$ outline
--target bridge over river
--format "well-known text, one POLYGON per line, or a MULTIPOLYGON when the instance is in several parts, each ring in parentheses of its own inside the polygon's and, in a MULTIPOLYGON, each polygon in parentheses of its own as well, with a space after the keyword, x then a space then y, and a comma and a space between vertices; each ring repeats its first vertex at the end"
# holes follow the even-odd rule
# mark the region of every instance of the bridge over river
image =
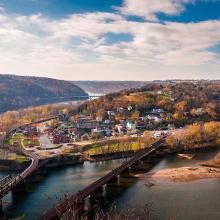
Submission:
POLYGON ((71 216, 71 219, 79 219, 81 218, 77 217, 82 208, 83 203, 84 205, 84 200, 97 190, 104 186, 106 184, 113 179, 116 178, 125 171, 130 168, 139 161, 144 158, 159 150, 164 146, 164 144, 165 136, 153 144, 150 148, 146 148, 138 152, 129 160, 125 162, 120 166, 99 179, 87 187, 75 194, 70 197, 65 199, 65 201, 64 201, 59 204, 58 204, 53 208, 45 213, 40 219, 45 220, 59 219, 62 215, 63 214, 71 210, 72 211, 73 209, 72 215, 76 215, 75 216, 71 216))
MULTIPOLYGON (((0 212, 2 212, 2 198, 10 191, 15 191, 19 188, 18 187, 22 185, 27 179, 29 177, 36 171, 51 159, 52 158, 47 158, 41 157, 34 153, 29 151, 22 148, 21 149, 17 148, 15 152, 22 154, 26 156, 31 159, 31 164, 21 173, 14 177, 14 178, 10 175, 0 180, 0 212)), ((5 146, 9 137, 18 129, 20 129, 24 127, 30 126, 30 125, 44 122, 49 121, 58 117, 59 116, 55 116, 50 118, 40 120, 35 122, 26 124, 13 129, 7 133, 2 142, 2 146, 5 146)))
POLYGON ((13 178, 11 176, 6 179, 5 177, 1 182, 0 191, 0 199, 4 197, 8 192, 14 189, 18 186, 29 177, 33 173, 48 161, 49 160, 44 160, 44 158, 42 158, 35 154, 26 150, 21 150, 21 151, 23 154, 31 159, 31 164, 21 173, 13 178))

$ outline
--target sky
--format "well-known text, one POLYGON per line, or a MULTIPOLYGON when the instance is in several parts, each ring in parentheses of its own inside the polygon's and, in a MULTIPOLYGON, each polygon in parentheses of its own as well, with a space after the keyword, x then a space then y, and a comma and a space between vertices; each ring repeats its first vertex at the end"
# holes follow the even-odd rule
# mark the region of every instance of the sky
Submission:
POLYGON ((68 80, 154 80, 177 79, 220 79, 220 0, 61 0, 0 0, 0 74, 9 74, 39 76, 68 80))

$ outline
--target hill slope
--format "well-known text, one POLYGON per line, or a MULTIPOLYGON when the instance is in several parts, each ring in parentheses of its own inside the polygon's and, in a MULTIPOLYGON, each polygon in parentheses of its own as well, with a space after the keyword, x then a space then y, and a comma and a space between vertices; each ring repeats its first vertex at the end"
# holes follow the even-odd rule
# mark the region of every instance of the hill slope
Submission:
POLYGON ((79 113, 86 114, 105 119, 109 117, 107 113, 108 110, 114 111, 114 117, 118 122, 123 119, 138 120, 142 117, 149 117, 147 121, 153 120, 151 113, 154 112, 153 109, 163 109, 162 114, 156 113, 164 125, 173 124, 179 126, 183 126, 186 124, 203 121, 209 121, 220 120, 220 83, 208 81, 199 81, 197 82, 163 82, 163 84, 159 83, 150 83, 143 87, 138 89, 134 89, 126 90, 115 93, 111 93, 94 100, 83 103, 79 108, 79 113), (125 110, 131 106, 133 110, 125 110))
POLYGON ((56 101, 55 97, 61 101, 66 101, 63 99, 59 99, 60 97, 79 96, 87 96, 88 94, 83 90, 77 86, 67 81, 53 79, 41 77, 29 77, 10 75, 0 75, 0 112, 4 112, 8 110, 15 110, 21 108, 27 107, 31 105, 37 105, 50 103, 56 101))

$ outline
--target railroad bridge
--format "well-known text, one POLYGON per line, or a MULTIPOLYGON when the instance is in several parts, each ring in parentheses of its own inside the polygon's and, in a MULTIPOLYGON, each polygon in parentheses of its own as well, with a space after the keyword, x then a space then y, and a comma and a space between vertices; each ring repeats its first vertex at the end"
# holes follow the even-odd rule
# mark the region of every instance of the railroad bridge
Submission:
MULTIPOLYGON (((26 150, 17 148, 16 151, 26 156, 31 159, 31 163, 23 172, 16 176, 14 178, 10 175, 0 180, 0 201, 9 191, 13 190, 22 183, 29 177, 37 170, 50 160, 52 158, 48 158, 46 159, 42 157, 41 157, 34 153, 26 150)), ((7 133, 2 142, 2 146, 5 146, 9 137, 18 129, 22 129, 23 128, 31 125, 49 121, 53 119, 55 119, 59 116, 55 116, 53 117, 36 121, 31 123, 25 124, 16 128, 13 129, 7 133)), ((1 206, 0 204, 0 208, 1 210, 1 206)))
POLYGON ((14 177, 10 176, 12 175, 7 176, 1 180, 0 181, 0 215, 3 215, 2 198, 11 191, 14 192, 24 192, 25 190, 25 182, 30 179, 35 172, 46 163, 47 163, 49 159, 47 159, 40 157, 37 155, 24 149, 20 151, 26 156, 31 159, 31 162, 29 166, 21 173, 14 177))
POLYGON ((125 162, 120 166, 106 174, 106 175, 102 177, 74 195, 67 198, 62 202, 53 207, 52 209, 47 211, 40 219, 43 220, 47 220, 60 219, 64 216, 64 219, 72 219, 77 220, 81 219, 84 206, 85 199, 88 198, 98 191, 98 193, 102 192, 104 186, 108 185, 109 182, 116 181, 124 174, 129 175, 129 170, 134 169, 138 169, 138 163, 147 158, 152 156, 154 157, 163 156, 167 154, 167 150, 164 144, 165 136, 153 144, 150 148, 146 148, 136 153, 132 158, 125 162))

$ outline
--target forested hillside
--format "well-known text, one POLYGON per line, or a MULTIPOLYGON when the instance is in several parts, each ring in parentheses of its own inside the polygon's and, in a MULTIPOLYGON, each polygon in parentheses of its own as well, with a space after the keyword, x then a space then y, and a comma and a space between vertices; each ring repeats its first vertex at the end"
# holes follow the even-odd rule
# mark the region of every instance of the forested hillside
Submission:
POLYGON ((77 86, 67 81, 53 79, 41 77, 27 77, 11 75, 0 75, 0 113, 4 112, 8 110, 14 110, 34 105, 46 104, 51 103, 57 101, 66 101, 60 97, 81 96, 87 96, 86 92, 77 86))
POLYGON ((137 120, 141 117, 150 117, 154 109, 162 109, 158 117, 163 124, 168 124, 172 123, 176 125, 183 126, 186 124, 190 124, 194 122, 207 121, 220 120, 220 82, 200 81, 197 82, 176 82, 150 83, 139 89, 126 90, 116 93, 112 93, 95 100, 82 104, 79 109, 79 112, 84 114, 93 115, 94 118, 99 117, 105 117, 106 111, 110 110, 115 112, 115 117, 116 121, 119 121, 126 118, 126 119, 137 120), (132 110, 133 111, 125 111, 130 105, 132 110))

